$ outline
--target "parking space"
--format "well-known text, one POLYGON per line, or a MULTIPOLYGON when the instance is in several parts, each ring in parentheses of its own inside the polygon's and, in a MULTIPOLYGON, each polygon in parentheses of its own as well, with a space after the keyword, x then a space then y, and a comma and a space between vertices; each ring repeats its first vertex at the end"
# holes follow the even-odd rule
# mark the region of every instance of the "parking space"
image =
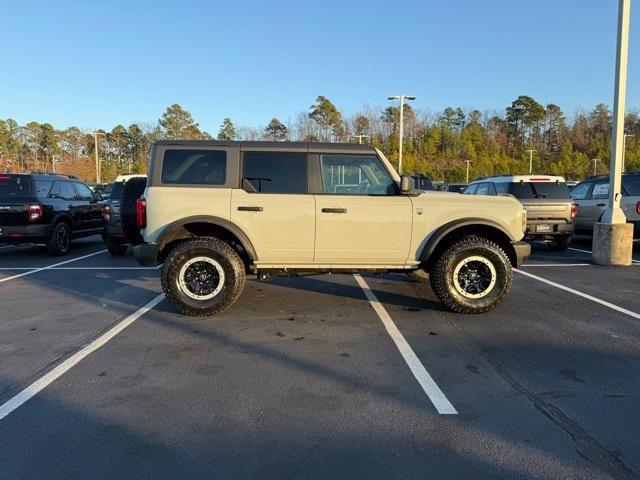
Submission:
POLYGON ((333 275, 299 278, 277 278, 268 283, 250 279, 240 301, 221 316, 205 319, 181 316, 164 300, 148 311, 139 309, 159 296, 158 270, 139 268, 131 255, 113 258, 105 252, 99 237, 79 241, 67 257, 49 258, 34 246, 0 249, 0 277, 0 413, 0 478, 35 478, 46 472, 53 477, 130 478, 355 478, 633 478, 640 470, 637 436, 640 420, 635 412, 640 394, 640 317, 640 301, 637 297, 640 264, 626 269, 591 265, 589 240, 578 240, 569 251, 560 253, 537 248, 528 264, 514 274, 514 289, 501 307, 481 316, 456 315, 444 310, 427 285, 408 281, 404 275, 365 276, 333 275), (454 411, 447 410, 439 391, 454 411))

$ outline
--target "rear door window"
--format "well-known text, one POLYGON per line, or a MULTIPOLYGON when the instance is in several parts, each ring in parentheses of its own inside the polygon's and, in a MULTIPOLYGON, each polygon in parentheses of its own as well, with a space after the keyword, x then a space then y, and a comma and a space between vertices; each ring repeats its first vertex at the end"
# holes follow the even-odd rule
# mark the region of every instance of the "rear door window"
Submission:
POLYGON ((227 156, 225 151, 221 150, 202 150, 180 149, 170 149, 165 151, 163 159, 162 170, 162 183, 167 184, 210 185, 224 185, 226 182, 227 168, 227 156))
POLYGON ((76 196, 76 192, 71 182, 58 182, 59 197, 65 200, 74 200, 76 196))
POLYGON ((298 194, 307 193, 307 154, 290 152, 243 152, 243 188, 250 193, 281 193, 298 194))
POLYGON ((605 199, 609 197, 609 182, 599 182, 594 185, 591 195, 590 199, 605 199))
POLYGON ((35 191, 35 195, 40 198, 47 198, 53 184, 53 181, 39 180, 35 180, 34 183, 35 191))

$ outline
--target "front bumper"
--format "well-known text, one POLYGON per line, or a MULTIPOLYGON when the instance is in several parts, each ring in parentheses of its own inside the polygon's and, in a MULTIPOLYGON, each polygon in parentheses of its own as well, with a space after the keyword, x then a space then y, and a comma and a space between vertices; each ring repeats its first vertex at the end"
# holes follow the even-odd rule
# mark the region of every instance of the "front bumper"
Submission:
POLYGON ((531 255, 531 246, 529 243, 522 241, 512 243, 515 252, 516 264, 513 266, 517 268, 531 255))
POLYGON ((49 241, 53 229, 53 225, 47 224, 33 224, 35 225, 17 226, 0 226, 0 243, 9 243, 13 244, 28 243, 45 243, 49 241))
POLYGON ((134 246, 134 255, 139 264, 143 266, 156 266, 158 263, 158 245, 142 243, 134 246))

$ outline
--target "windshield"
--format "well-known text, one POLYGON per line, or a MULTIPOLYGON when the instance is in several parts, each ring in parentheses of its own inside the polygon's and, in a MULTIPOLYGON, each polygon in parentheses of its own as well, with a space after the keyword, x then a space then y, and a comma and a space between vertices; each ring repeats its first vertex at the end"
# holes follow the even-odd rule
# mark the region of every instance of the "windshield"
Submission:
POLYGON ((0 198, 25 197, 31 196, 31 181, 30 176, 5 174, 0 174, 0 198))
POLYGON ((496 183, 496 188, 498 193, 503 193, 510 194, 519 199, 549 198, 554 199, 570 199, 570 192, 565 182, 518 182, 516 183, 496 183))

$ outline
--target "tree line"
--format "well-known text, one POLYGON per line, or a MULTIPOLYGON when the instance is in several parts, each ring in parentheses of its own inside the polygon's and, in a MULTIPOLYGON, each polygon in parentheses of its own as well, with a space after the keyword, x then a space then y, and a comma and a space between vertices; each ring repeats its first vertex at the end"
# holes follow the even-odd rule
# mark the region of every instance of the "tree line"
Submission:
MULTIPOLYGON (((465 181, 467 161, 471 178, 505 173, 520 174, 529 172, 529 150, 533 156, 534 173, 561 175, 572 180, 582 179, 594 173, 608 173, 611 139, 611 112, 608 106, 599 104, 589 111, 580 110, 568 117, 556 104, 542 105, 530 96, 521 95, 501 112, 449 107, 436 113, 414 109, 408 104, 404 104, 403 172, 424 174, 438 180, 465 181)), ((95 180, 94 150, 97 146, 102 163, 102 179, 107 182, 119 174, 145 172, 151 144, 158 139, 213 139, 214 135, 202 130, 189 112, 176 103, 167 108, 156 123, 118 125, 110 131, 98 130, 96 135, 73 126, 60 131, 48 123, 31 122, 21 126, 13 119, 0 120, 0 171, 55 171, 75 175, 87 181, 95 180)), ((236 126, 229 117, 224 119, 215 138, 222 140, 313 141, 367 143, 381 149, 396 166, 398 156, 399 106, 376 108, 366 106, 360 111, 346 116, 326 96, 318 96, 312 106, 285 122, 275 117, 264 127, 236 126)), ((625 115, 626 156, 626 171, 640 171, 640 112, 632 110, 625 115)))

